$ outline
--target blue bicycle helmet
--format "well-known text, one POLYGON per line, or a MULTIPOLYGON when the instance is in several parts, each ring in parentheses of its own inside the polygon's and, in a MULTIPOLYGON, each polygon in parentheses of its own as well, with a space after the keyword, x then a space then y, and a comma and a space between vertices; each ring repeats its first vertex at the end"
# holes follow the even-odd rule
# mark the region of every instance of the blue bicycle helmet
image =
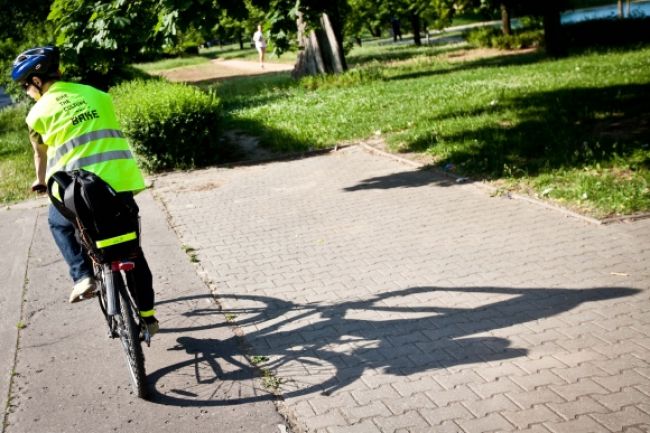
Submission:
POLYGON ((21 83, 26 82, 30 77, 35 75, 40 77, 49 78, 56 78, 60 75, 58 71, 59 65, 59 51, 57 47, 51 46, 46 46, 29 49, 23 52, 14 61, 11 74, 14 81, 21 83))

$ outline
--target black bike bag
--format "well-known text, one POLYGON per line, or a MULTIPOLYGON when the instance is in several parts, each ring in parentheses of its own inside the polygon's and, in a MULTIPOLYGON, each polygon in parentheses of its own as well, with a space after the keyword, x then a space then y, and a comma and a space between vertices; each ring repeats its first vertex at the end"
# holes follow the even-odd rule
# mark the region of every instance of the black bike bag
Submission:
POLYGON ((85 170, 76 170, 68 172, 60 171, 53 174, 48 181, 48 194, 53 205, 59 210, 61 214, 72 222, 77 229, 82 242, 96 262, 103 263, 134 257, 139 251, 140 237, 138 211, 137 207, 131 206, 108 184, 95 174, 85 170))

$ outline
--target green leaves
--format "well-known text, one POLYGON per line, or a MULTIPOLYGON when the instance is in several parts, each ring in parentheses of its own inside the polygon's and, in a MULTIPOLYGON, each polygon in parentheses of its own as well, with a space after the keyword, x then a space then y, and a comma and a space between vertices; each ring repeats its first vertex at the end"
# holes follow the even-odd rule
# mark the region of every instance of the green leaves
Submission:
POLYGON ((221 154, 219 138, 221 104, 215 94, 203 92, 197 88, 181 84, 175 84, 160 80, 145 81, 137 80, 124 83, 111 89, 118 117, 131 144, 138 155, 141 165, 147 170, 153 172, 172 169, 185 169, 217 163, 221 154))
POLYGON ((62 61, 67 65, 67 73, 104 88, 108 82, 109 78, 102 79, 97 77, 109 77, 136 58, 144 48, 160 46, 162 39, 156 29, 166 30, 162 27, 156 27, 159 22, 159 0, 141 0, 137 2, 130 2, 122 0, 103 1, 83 0, 53 0, 48 20, 54 24, 57 32, 57 43, 62 50, 62 61))

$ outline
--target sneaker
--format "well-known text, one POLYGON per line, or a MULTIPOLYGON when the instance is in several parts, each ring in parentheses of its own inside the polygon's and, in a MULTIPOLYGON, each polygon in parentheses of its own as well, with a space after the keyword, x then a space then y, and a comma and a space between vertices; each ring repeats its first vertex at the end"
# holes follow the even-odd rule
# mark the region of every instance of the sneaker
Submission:
POLYGON ((88 299, 94 297, 95 293, 96 286, 94 278, 90 277, 86 277, 81 280, 77 282, 74 286, 73 290, 70 295, 69 300, 70 303, 74 303, 88 299))
POLYGON ((143 319, 144 323, 146 329, 149 334, 149 337, 153 337, 159 330, 159 323, 157 319, 155 317, 151 316, 143 319))

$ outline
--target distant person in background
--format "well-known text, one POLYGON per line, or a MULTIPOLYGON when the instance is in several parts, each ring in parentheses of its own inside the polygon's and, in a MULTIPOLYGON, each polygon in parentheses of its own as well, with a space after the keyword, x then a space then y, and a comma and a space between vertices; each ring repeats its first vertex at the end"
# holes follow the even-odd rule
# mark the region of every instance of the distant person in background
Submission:
POLYGON ((395 16, 394 15, 391 19, 391 23, 393 35, 394 42, 396 42, 398 37, 399 37, 400 42, 402 40, 402 36, 400 23, 399 19, 395 16))
POLYGON ((267 45, 264 37, 261 24, 258 24, 257 30, 254 34, 253 39, 256 48, 259 54, 259 58, 260 66, 264 69, 264 63, 265 53, 267 45))

